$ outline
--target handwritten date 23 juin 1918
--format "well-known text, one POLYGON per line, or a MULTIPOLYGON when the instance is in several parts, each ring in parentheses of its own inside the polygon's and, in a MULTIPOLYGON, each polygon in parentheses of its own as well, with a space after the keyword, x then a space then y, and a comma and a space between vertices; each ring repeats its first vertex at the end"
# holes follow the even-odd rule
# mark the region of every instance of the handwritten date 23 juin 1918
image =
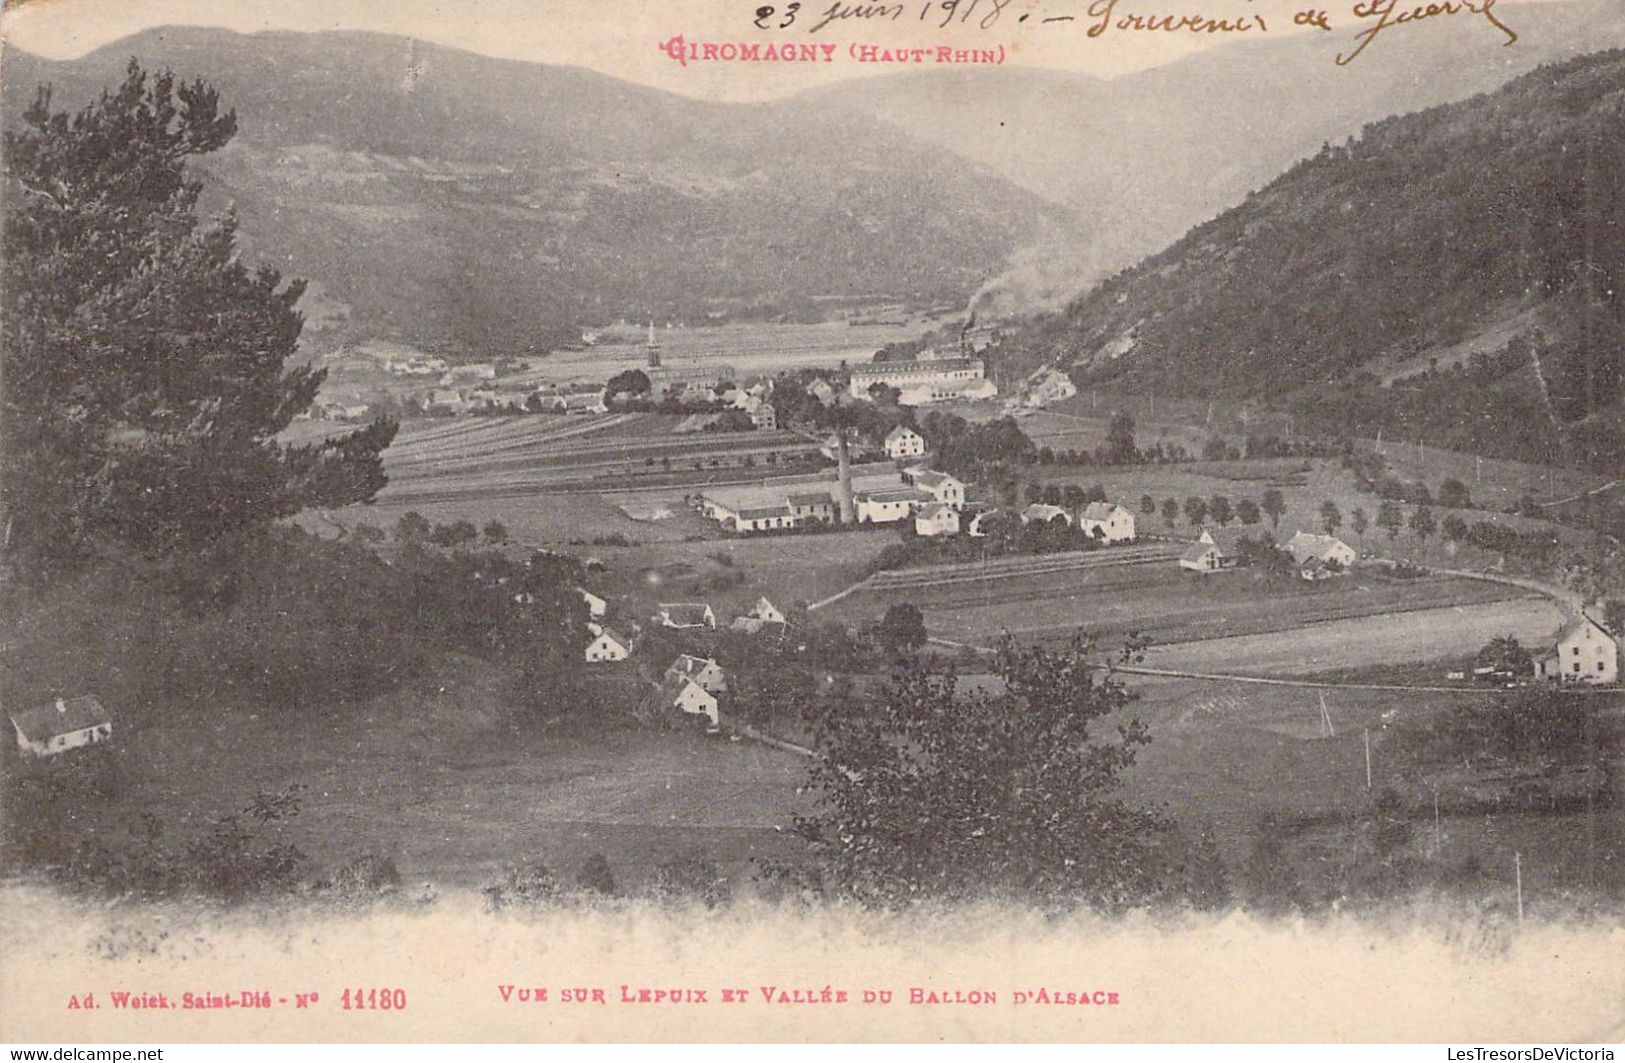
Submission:
MULTIPOLYGON (((967 26, 986 31, 1008 23, 1048 25, 1083 23, 1087 38, 1099 38, 1113 31, 1168 33, 1224 34, 1269 32, 1271 21, 1247 0, 1233 0, 1236 11, 1211 14, 1136 9, 1124 0, 1097 0, 1069 5, 1017 4, 1015 0, 912 0, 900 3, 856 3, 804 4, 794 1, 778 5, 761 5, 753 8, 753 26, 763 30, 801 30, 815 34, 835 24, 916 21, 938 29, 967 26)), ((1347 10, 1359 27, 1353 47, 1336 55, 1336 62, 1343 66, 1360 56, 1380 33, 1392 28, 1453 15, 1479 15, 1503 34, 1507 46, 1517 41, 1517 34, 1494 13, 1495 0, 1358 0, 1347 10)), ((1329 9, 1305 7, 1285 13, 1293 26, 1333 31, 1333 15, 1329 9)))

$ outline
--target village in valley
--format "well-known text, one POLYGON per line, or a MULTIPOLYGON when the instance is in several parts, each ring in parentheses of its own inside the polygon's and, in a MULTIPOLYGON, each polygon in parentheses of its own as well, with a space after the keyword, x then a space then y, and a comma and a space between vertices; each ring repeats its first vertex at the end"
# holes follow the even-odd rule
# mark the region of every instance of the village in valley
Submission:
MULTIPOLYGON (((31 483, 68 518, 6 529, 19 603, 7 625, 8 868, 116 896, 432 896, 440 889, 476 890, 492 910, 579 894, 689 899, 814 896, 975 898, 984 879, 1103 905, 1316 912, 1422 894, 1473 898, 1493 909, 1625 896, 1625 692, 1620 469, 1609 469, 1595 402, 1561 451, 1470 446, 1379 419, 1411 393, 1482 403, 1479 377, 1522 358, 1538 312, 1496 323, 1495 343, 1394 341, 1408 360, 1287 389, 1194 380, 1199 331, 1153 342, 1155 327, 1185 305, 1132 311, 1136 271, 1121 271, 1061 312, 1013 311, 941 286, 803 305, 682 311, 605 299, 592 323, 531 347, 314 321, 301 342, 291 300, 266 309, 290 368, 277 398, 249 403, 266 421, 240 477, 209 478, 227 444, 153 464, 156 487, 63 494, 150 466, 59 466, 31 483), (1048 830, 1074 829, 1051 849, 1005 830, 1048 830), (1132 865, 1133 875, 1096 881, 1093 869, 1132 865)), ((214 410, 157 401, 133 384, 107 407, 143 422, 110 438, 133 448, 215 430, 214 410)), ((1340 165, 1331 148, 1305 167, 1340 165)))

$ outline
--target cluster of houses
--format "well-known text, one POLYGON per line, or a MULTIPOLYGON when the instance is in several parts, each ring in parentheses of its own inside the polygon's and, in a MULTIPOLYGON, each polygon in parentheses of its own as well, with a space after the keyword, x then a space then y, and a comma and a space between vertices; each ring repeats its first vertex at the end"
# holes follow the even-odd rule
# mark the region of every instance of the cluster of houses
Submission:
POLYGON ((1061 506, 1043 503, 1031 503, 1020 513, 1020 520, 1025 525, 1061 521, 1102 542, 1109 543, 1124 543, 1133 541, 1137 537, 1136 519, 1132 511, 1118 504, 1105 501, 1094 501, 1086 504, 1075 513, 1061 506))
MULTIPOLYGON (((674 710, 689 716, 703 717, 713 734, 719 727, 719 700, 727 691, 726 677, 716 661, 683 653, 667 668, 645 700, 645 709, 674 710)), ((633 656, 636 646, 635 639, 601 622, 607 609, 603 600, 582 590, 594 618, 588 625, 593 638, 583 653, 588 664, 605 664, 626 661, 633 656)), ((717 631, 719 623, 715 610, 706 602, 660 603, 651 621, 658 626, 681 631, 717 631)), ((763 596, 746 612, 734 618, 728 629, 746 634, 781 633, 788 627, 784 612, 763 596)))
MULTIPOLYGON (((702 406, 723 405, 729 409, 744 412, 757 430, 773 431, 778 428, 777 411, 768 398, 771 389, 764 381, 745 388, 729 383, 718 386, 686 387, 677 394, 677 400, 685 405, 702 406)), ((721 419, 723 412, 696 413, 687 418, 673 430, 678 433, 703 430, 721 419)))
MULTIPOLYGON (((1336 536, 1298 531, 1284 546, 1298 568, 1299 574, 1306 580, 1326 579, 1350 571, 1358 559, 1358 551, 1336 536)), ((1200 573, 1210 573, 1235 567, 1240 557, 1238 542, 1249 533, 1244 531, 1203 529, 1197 540, 1181 556, 1178 563, 1182 568, 1200 573)))
POLYGON ((583 382, 567 384, 548 383, 529 387, 509 387, 479 386, 458 388, 444 386, 431 389, 417 396, 415 401, 425 413, 432 415, 454 415, 511 410, 576 414, 595 414, 607 412, 603 385, 583 382))

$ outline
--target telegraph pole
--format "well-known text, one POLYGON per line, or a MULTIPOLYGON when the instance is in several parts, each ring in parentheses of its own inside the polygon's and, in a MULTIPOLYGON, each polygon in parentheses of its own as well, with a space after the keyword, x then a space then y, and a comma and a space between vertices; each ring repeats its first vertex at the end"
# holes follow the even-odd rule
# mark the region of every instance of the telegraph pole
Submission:
POLYGON ((1372 788, 1373 779, 1372 776, 1372 766, 1369 728, 1364 729, 1364 745, 1366 776, 1366 785, 1369 792, 1372 788))
POLYGON ((1514 855, 1515 867, 1515 876, 1518 920, 1521 926, 1524 920, 1524 909, 1521 873, 1521 854, 1516 851, 1514 855))

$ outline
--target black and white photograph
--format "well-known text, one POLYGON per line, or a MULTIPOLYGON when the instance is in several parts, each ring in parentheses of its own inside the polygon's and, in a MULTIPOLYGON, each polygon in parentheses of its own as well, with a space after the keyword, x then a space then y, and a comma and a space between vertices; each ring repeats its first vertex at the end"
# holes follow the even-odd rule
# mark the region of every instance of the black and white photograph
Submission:
POLYGON ((1625 1023, 1625 1, 1555 0, 905 0, 899 3, 486 0, 23 0, 0 12, 0 723, 0 1041, 22 1045, 343 1042, 1150 1042, 1534 1044, 1611 1060, 1625 1023))

